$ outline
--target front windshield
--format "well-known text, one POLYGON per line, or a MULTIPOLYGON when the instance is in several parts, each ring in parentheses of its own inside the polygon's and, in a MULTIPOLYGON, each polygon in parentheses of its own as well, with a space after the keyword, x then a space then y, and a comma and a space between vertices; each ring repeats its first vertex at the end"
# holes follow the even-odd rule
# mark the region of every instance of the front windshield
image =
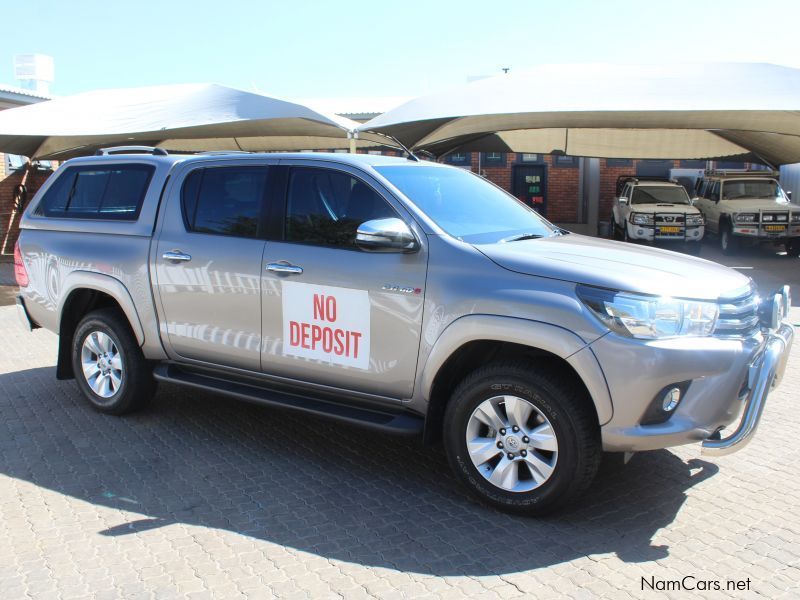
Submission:
POLYGON ((492 243, 517 237, 544 237, 558 234, 559 230, 541 217, 534 210, 486 180, 462 169, 420 165, 416 166, 379 166, 374 168, 396 187, 448 234, 471 243, 492 243))
POLYGON ((689 204, 689 197, 685 190, 682 186, 641 186, 635 188, 632 195, 631 205, 642 204, 657 204, 661 203, 678 204, 689 204))
POLYGON ((765 179, 757 180, 733 180, 724 182, 722 188, 722 198, 726 200, 733 200, 743 198, 751 199, 755 198, 784 200, 784 195, 778 183, 774 180, 765 179))

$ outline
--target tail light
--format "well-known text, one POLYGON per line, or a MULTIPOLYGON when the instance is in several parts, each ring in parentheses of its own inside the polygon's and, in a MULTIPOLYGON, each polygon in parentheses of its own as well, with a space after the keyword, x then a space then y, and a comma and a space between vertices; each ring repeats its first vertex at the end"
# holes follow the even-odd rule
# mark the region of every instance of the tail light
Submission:
POLYGON ((15 278, 17 285, 21 288, 27 287, 29 283, 29 279, 22 257, 19 241, 17 241, 14 250, 14 266, 15 278))

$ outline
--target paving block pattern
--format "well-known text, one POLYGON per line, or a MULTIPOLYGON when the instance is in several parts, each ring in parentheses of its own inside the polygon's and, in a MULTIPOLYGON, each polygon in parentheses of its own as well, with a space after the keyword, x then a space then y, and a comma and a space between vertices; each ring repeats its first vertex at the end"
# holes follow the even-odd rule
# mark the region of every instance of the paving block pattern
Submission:
POLYGON ((89 598, 474 598, 800 598, 800 422, 797 399, 800 388, 800 358, 794 352, 783 385, 771 395, 757 438, 741 453, 718 459, 701 458, 698 446, 638 454, 625 466, 619 457, 606 459, 596 481, 579 504, 556 516, 537 520, 508 516, 484 507, 465 496, 449 472, 440 448, 420 448, 416 443, 164 385, 149 410, 123 419, 99 414, 87 407, 74 383, 54 380, 55 336, 47 331, 25 332, 17 325, 14 307, 2 307, 0 317, 0 598, 89 598), (725 592, 729 579, 748 588, 725 592), (677 590, 676 581, 698 589, 677 590))

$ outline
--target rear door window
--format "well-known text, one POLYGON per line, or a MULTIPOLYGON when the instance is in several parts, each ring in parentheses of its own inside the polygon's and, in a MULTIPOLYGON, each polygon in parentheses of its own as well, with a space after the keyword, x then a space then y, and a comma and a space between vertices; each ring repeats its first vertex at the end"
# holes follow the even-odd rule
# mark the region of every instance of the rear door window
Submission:
POLYGON ((182 192, 183 215, 187 229, 194 232, 252 238, 259 237, 267 187, 268 167, 212 167, 194 170, 184 181, 182 192))
POLYGON ((45 194, 34 213, 40 216, 63 218, 81 218, 105 220, 137 220, 154 169, 153 165, 137 164, 97 167, 69 167, 61 173, 45 194))

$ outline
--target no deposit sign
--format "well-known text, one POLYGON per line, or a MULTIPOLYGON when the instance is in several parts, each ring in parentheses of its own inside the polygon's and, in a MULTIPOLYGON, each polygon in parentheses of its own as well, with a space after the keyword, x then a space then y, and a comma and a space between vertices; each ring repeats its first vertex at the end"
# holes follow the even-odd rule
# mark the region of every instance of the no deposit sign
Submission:
POLYGON ((370 343, 370 308, 368 291, 282 281, 283 339, 283 354, 319 360, 364 369, 369 369, 370 343))

